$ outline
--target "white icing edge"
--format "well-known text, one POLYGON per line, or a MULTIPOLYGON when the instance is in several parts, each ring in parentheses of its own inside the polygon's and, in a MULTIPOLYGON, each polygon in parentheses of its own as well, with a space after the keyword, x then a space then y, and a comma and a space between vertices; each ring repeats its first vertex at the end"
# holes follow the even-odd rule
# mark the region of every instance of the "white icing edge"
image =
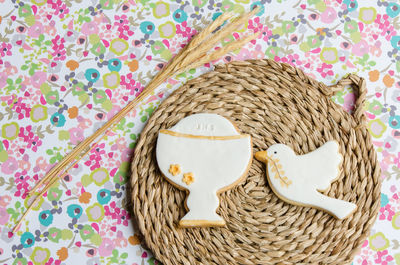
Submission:
POLYGON ((169 130, 173 131, 186 134, 198 135, 207 136, 225 136, 240 135, 234 125, 227 119, 217 114, 209 113, 201 113, 188 116, 181 120, 174 126, 169 130))

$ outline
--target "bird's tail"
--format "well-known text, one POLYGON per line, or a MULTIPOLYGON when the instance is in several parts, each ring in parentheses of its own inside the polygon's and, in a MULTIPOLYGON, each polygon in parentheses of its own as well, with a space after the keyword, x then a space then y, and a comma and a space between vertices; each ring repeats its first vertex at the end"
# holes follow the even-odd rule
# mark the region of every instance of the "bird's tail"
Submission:
POLYGON ((356 204, 349 202, 329 197, 318 193, 319 197, 320 205, 316 205, 317 207, 322 209, 333 215, 337 218, 339 219, 343 219, 350 215, 350 214, 356 210, 357 206, 356 204))

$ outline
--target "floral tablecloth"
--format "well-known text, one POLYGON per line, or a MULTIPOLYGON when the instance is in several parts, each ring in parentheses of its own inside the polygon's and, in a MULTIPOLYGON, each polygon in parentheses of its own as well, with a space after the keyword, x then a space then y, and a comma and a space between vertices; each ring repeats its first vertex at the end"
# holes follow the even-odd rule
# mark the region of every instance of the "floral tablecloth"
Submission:
MULTIPOLYGON (((271 58, 297 66, 316 79, 332 84, 349 72, 364 76, 368 83, 368 101, 365 107, 368 119, 368 127, 379 155, 383 181, 381 207, 378 218, 369 238, 365 242, 353 264, 400 264, 400 53, 400 6, 396 1, 316 0, 300 1, 278 0, 274 1, 224 0, 129 1, 117 0, 51 0, 13 1, 0 0, 0 262, 6 264, 101 264, 156 264, 150 253, 142 248, 127 211, 125 193, 130 158, 143 125, 163 98, 186 81, 211 69, 211 65, 184 73, 167 81, 146 102, 131 113, 86 158, 43 197, 13 237, 10 231, 30 202, 26 193, 47 171, 79 142, 91 134, 122 107, 139 94, 155 73, 187 42, 190 37, 223 12, 229 11, 240 13, 255 5, 264 6, 258 15, 229 39, 223 40, 221 46, 233 41, 246 29, 264 32, 258 39, 215 63, 252 58, 271 58)), ((338 94, 333 99, 350 112, 353 107, 354 94, 347 90, 338 94)))

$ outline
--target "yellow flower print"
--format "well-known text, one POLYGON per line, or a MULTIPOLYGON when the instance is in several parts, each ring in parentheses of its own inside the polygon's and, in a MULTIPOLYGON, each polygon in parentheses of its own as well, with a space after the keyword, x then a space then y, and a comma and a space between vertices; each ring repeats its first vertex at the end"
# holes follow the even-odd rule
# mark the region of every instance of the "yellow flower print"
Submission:
POLYGON ((169 170, 170 173, 174 176, 175 176, 181 173, 181 168, 179 164, 171 164, 169 170))
POLYGON ((189 185, 194 182, 194 177, 192 172, 188 172, 190 173, 184 173, 183 176, 182 181, 186 183, 188 185, 189 185))

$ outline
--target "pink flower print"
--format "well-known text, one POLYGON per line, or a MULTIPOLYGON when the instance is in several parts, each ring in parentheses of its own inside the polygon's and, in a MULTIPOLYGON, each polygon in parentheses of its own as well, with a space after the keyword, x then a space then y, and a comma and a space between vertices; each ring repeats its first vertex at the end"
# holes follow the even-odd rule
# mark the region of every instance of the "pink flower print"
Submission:
MULTIPOLYGON (((388 26, 387 32, 386 30, 387 34, 385 38, 388 41, 390 41, 392 37, 396 35, 397 32, 392 24, 391 24, 389 28, 388 26)), ((382 31, 381 35, 384 35, 382 31)))
POLYGON ((255 31, 253 32, 257 32, 262 28, 262 24, 261 26, 259 22, 259 17, 257 17, 249 21, 248 28, 249 29, 255 31))
POLYGON ((385 14, 384 15, 378 14, 377 15, 377 16, 374 22, 378 25, 381 30, 386 28, 386 27, 390 25, 390 21, 389 23, 388 18, 389 16, 385 14))
POLYGON ((8 222, 9 218, 9 215, 6 208, 2 207, 0 207, 0 225, 4 225, 8 222))
POLYGON ((197 31, 196 30, 188 26, 186 21, 185 21, 180 24, 177 24, 176 27, 176 34, 181 36, 185 38, 187 38, 187 40, 191 40, 189 39, 197 33, 197 31))
MULTIPOLYGON (((11 109, 15 111, 18 115, 18 119, 20 120, 24 118, 24 117, 26 118, 30 117, 30 114, 31 108, 27 107, 28 106, 24 103, 22 101, 23 98, 18 98, 18 100, 14 101, 14 102, 11 109)), ((12 104, 12 102, 9 102, 9 104, 12 104)), ((15 100, 14 97, 13 100, 15 100)))
POLYGON ((389 200, 389 201, 391 204, 397 206, 392 209, 396 211, 396 212, 400 210, 400 192, 395 193, 396 186, 395 188, 394 184, 391 188, 392 193, 393 191, 393 195, 389 200))
POLYGON ((337 14, 334 8, 330 7, 327 7, 323 13, 321 15, 321 21, 325 23, 329 24, 333 22, 334 22, 337 17, 337 14))
POLYGON ((398 168, 400 168, 400 152, 398 152, 397 157, 394 157, 393 161, 394 165, 398 168))
POLYGON ((15 177, 15 181, 14 179, 17 189, 17 190, 14 194, 14 196, 18 197, 21 196, 21 198, 25 199, 30 188, 30 186, 28 183, 28 182, 30 178, 27 174, 27 171, 25 170, 21 172, 16 172, 15 177))
POLYGON ((252 58, 257 59, 264 59, 265 55, 265 54, 262 49, 261 45, 257 44, 253 49, 251 53, 252 53, 252 58))
POLYGON ((33 26, 29 27, 28 32, 28 36, 32 37, 33 38, 38 38, 44 32, 44 28, 42 24, 40 22, 36 21, 36 22, 33 26))
POLYGON ((245 60, 251 58, 252 58, 251 52, 246 48, 242 48, 239 53, 236 57, 236 60, 245 60))
POLYGON ((8 75, 13 75, 18 73, 18 69, 17 67, 12 65, 10 62, 6 61, 7 62, 4 62, 5 69, 4 72, 8 75))
MULTIPOLYGON (((389 165, 393 164, 392 163, 392 158, 386 150, 383 150, 382 152, 383 158, 380 162, 380 165, 382 172, 388 171, 389 165)), ((385 178, 385 174, 382 174, 382 177, 385 178)))
POLYGON ((102 242, 98 249, 99 253, 100 256, 105 257, 110 256, 115 247, 114 243, 111 239, 107 238, 102 238, 102 242))
POLYGON ((369 52, 369 48, 368 44, 366 40, 362 40, 355 44, 354 44, 352 48, 352 52, 354 55, 362 57, 365 54, 369 52))
POLYGON ((386 265, 391 261, 395 259, 390 255, 388 255, 388 250, 383 250, 385 251, 378 251, 377 254, 378 258, 376 259, 375 260, 376 264, 379 264, 386 265))
POLYGON ((53 45, 52 48, 53 52, 51 52, 51 54, 53 57, 54 61, 62 60, 60 61, 62 61, 66 59, 66 51, 64 46, 65 40, 64 38, 60 37, 60 35, 58 35, 53 39, 51 41, 53 45))
POLYGON ((262 32, 262 34, 260 34, 258 38, 261 39, 262 39, 267 42, 268 42, 269 38, 273 35, 272 31, 266 26, 262 23, 261 24, 260 19, 261 18, 257 17, 252 20, 250 20, 248 25, 248 29, 251 30, 256 33, 257 32, 262 32))
POLYGON ((15 172, 18 168, 18 161, 13 157, 9 157, 5 162, 1 164, 1 172, 5 174, 9 175, 15 172))
POLYGON ((89 119, 83 118, 82 116, 78 116, 77 119, 79 123, 79 126, 78 127, 82 129, 86 129, 92 126, 93 122, 89 119))
POLYGON ((83 34, 87 36, 93 34, 98 34, 98 27, 96 23, 92 22, 85 22, 82 26, 81 31, 83 34))
POLYGON ((379 211, 379 220, 383 220, 388 219, 386 220, 391 221, 395 213, 392 209, 392 206, 389 204, 388 203, 385 207, 381 207, 379 211))
POLYGON ((51 20, 50 23, 45 25, 44 28, 45 28, 44 30, 47 35, 51 36, 55 36, 57 34, 57 30, 55 26, 55 21, 53 20, 51 20))
POLYGON ((333 70, 332 69, 333 66, 330 64, 323 63, 322 66, 317 68, 317 72, 319 72, 324 79, 327 76, 333 76, 334 74, 333 70))
POLYGON ((24 170, 30 170, 31 166, 31 164, 29 160, 29 156, 28 154, 24 154, 22 158, 18 160, 18 165, 19 169, 24 170))
POLYGON ((99 161, 103 160, 102 159, 102 155, 103 155, 106 153, 104 149, 105 145, 105 143, 101 143, 103 144, 98 145, 92 150, 90 152, 89 160, 84 163, 86 166, 90 166, 91 171, 100 167, 100 165, 99 161))
POLYGON ((70 130, 69 128, 70 138, 71 143, 75 145, 84 140, 84 137, 83 130, 79 128, 71 128, 70 130))
POLYGON ((12 47, 13 46, 9 43, 2 42, 0 46, 0 56, 1 54, 0 58, 3 57, 12 55, 11 49, 12 47))
POLYGON ((121 77, 120 85, 125 86, 126 89, 130 91, 130 95, 135 95, 136 98, 139 95, 143 89, 144 88, 140 82, 133 79, 132 77, 132 73, 130 73, 125 76, 123 74, 121 77))
POLYGON ((345 95, 344 100, 344 104, 343 106, 346 111, 351 112, 355 109, 354 108, 355 97, 354 93, 349 93, 345 95))
POLYGON ((0 206, 4 207, 8 206, 8 205, 11 201, 12 200, 11 196, 7 195, 2 195, 4 196, 0 196, 0 206))
POLYGON ((28 148, 35 152, 36 152, 38 147, 42 145, 42 142, 38 136, 36 136, 32 139, 30 140, 27 146, 27 148, 28 148))
MULTIPOLYGON (((130 161, 133 154, 133 150, 125 147, 125 148, 122 152, 121 157, 121 161, 130 161)), ((127 146, 126 144, 125 146, 127 146)), ((120 148, 119 150, 121 150, 120 148)))
POLYGON ((369 53, 374 56, 379 57, 381 56, 382 52, 381 46, 381 42, 379 40, 375 42, 375 44, 370 46, 370 50, 369 53))
POLYGON ((6 73, 2 72, 0 72, 0 89, 5 87, 7 84, 7 79, 8 77, 6 73))
POLYGON ((38 71, 34 73, 34 74, 31 78, 31 84, 36 88, 40 88, 41 85, 45 82, 47 78, 46 73, 41 71, 38 71))
POLYGON ((357 256, 359 257, 357 260, 358 264, 367 265, 375 265, 373 258, 374 259, 375 252, 371 250, 368 246, 368 240, 365 240, 365 241, 359 255, 357 256))
POLYGON ((55 15, 62 19, 65 15, 69 13, 69 10, 64 2, 60 0, 48 0, 47 3, 52 6, 51 7, 54 11, 54 15, 55 15))
POLYGON ((233 60, 232 56, 228 55, 227 55, 224 57, 223 58, 224 63, 228 63, 232 61, 233 60))
POLYGON ((299 60, 299 55, 297 54, 290 54, 286 57, 281 57, 280 59, 277 55, 275 60, 280 61, 284 63, 287 63, 294 66, 297 66, 302 64, 302 62, 303 61, 299 60))
POLYGON ((40 170, 45 171, 46 171, 49 166, 49 164, 48 164, 46 159, 42 156, 37 159, 35 165, 36 163, 35 169, 34 167, 34 172, 36 172, 40 170))
POLYGON ((16 32, 21 33, 25 33, 27 29, 27 27, 21 25, 16 28, 16 32))
POLYGON ((308 17, 309 20, 312 21, 316 21, 320 18, 319 14, 315 13, 311 13, 308 17))
POLYGON ((340 48, 344 50, 348 50, 352 47, 351 43, 350 43, 346 41, 345 41, 340 44, 340 48))
POLYGON ((107 114, 107 118, 108 120, 112 118, 115 115, 121 110, 121 107, 117 105, 115 105, 107 114))
POLYGON ((294 33, 289 37, 291 44, 296 44, 297 43, 299 39, 297 34, 294 33))
POLYGON ((17 96, 16 95, 12 95, 12 96, 6 98, 8 106, 9 105, 13 105, 16 100, 17 96))
POLYGON ((116 246, 117 247, 121 248, 129 246, 128 245, 128 239, 124 237, 124 236, 122 231, 118 231, 117 234, 117 236, 114 240, 114 242, 116 246))
POLYGON ((128 221, 130 218, 129 213, 125 210, 118 207, 116 205, 115 201, 112 201, 109 205, 105 205, 104 208, 105 212, 105 216, 111 216, 112 218, 113 219, 117 221, 117 224, 121 224, 121 222, 124 226, 128 226, 128 221))
POLYGON ((385 37, 386 40, 389 41, 391 40, 392 36, 396 35, 397 32, 396 31, 393 26, 391 21, 388 20, 389 16, 386 14, 383 15, 379 14, 378 14, 374 22, 379 26, 379 29, 381 33, 380 35, 385 37))
POLYGON ((29 125, 26 128, 22 127, 21 126, 20 131, 18 136, 23 138, 23 141, 28 144, 27 145, 26 148, 33 150, 35 152, 36 152, 38 147, 42 145, 42 142, 38 136, 36 135, 31 131, 32 127, 33 126, 29 125))
POLYGON ((302 64, 302 60, 301 62, 300 58, 298 54, 290 54, 288 55, 289 63, 290 63, 294 65, 297 65, 298 66, 302 64))
POLYGON ((135 33, 131 30, 130 31, 129 21, 126 15, 119 16, 117 15, 113 18, 115 18, 114 26, 116 26, 119 33, 119 38, 127 40, 130 38, 127 36, 131 36, 135 33))

